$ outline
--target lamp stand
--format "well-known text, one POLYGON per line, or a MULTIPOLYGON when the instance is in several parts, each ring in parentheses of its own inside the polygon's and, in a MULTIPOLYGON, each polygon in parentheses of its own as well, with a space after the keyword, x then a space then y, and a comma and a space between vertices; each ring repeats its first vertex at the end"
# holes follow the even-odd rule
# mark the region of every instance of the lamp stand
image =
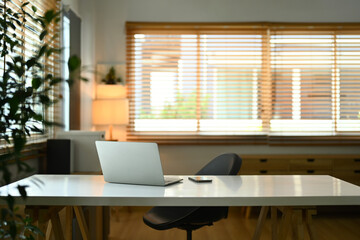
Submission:
POLYGON ((113 125, 111 123, 109 126, 109 137, 108 141, 117 141, 117 139, 113 139, 112 133, 113 129, 113 125))

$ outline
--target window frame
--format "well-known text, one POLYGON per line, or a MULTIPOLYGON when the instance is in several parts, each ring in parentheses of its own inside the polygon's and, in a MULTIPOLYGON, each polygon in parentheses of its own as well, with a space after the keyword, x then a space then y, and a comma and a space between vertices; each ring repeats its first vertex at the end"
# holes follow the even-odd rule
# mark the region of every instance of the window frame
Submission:
POLYGON ((130 125, 127 129, 127 139, 139 141, 154 141, 165 144, 258 144, 281 145, 306 145, 310 144, 327 145, 340 144, 351 145, 360 143, 360 132, 341 132, 326 134, 304 134, 299 132, 295 133, 273 132, 269 131, 256 133, 234 135, 230 134, 211 135, 186 132, 139 132, 134 130, 134 116, 131 112, 134 112, 131 86, 132 82, 130 73, 133 67, 131 60, 133 52, 131 42, 131 36, 136 33, 175 31, 176 32, 192 32, 201 30, 206 31, 210 31, 214 30, 223 31, 227 29, 233 30, 240 29, 246 30, 253 29, 266 32, 263 36, 264 38, 263 54, 268 60, 262 62, 264 70, 259 81, 260 86, 263 90, 260 100, 262 109, 261 118, 264 122, 262 127, 269 129, 272 118, 274 98, 271 91, 273 87, 274 81, 272 77, 270 39, 272 35, 272 31, 282 30, 282 29, 298 31, 350 31, 354 30, 358 31, 360 36, 360 23, 343 23, 339 24, 335 23, 155 23, 133 22, 126 22, 127 36, 127 65, 128 95, 130 100, 130 125), (271 101, 267 101, 270 97, 271 101))

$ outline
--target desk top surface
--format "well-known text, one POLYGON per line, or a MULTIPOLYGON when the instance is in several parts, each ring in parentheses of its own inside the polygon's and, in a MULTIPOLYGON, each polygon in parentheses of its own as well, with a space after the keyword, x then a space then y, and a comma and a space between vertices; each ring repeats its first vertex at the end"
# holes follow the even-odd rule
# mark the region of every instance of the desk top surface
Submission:
POLYGON ((8 192, 15 196, 19 203, 23 203, 20 199, 16 188, 17 184, 27 185, 28 198, 25 204, 32 205, 67 205, 100 206, 178 206, 287 206, 328 205, 360 205, 360 187, 326 175, 277 175, 209 176, 213 179, 212 183, 195 183, 189 180, 187 176, 182 176, 183 182, 164 187, 137 185, 106 183, 102 175, 35 175, 0 188, 0 195, 4 196, 8 192))

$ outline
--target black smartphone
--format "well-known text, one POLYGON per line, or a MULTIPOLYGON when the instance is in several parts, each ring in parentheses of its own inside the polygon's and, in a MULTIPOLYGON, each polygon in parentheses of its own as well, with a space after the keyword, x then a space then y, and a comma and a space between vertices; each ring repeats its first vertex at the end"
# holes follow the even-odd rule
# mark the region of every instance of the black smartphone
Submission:
POLYGON ((208 177, 200 176, 194 176, 192 177, 188 177, 189 180, 199 183, 208 182, 212 182, 212 179, 208 177))

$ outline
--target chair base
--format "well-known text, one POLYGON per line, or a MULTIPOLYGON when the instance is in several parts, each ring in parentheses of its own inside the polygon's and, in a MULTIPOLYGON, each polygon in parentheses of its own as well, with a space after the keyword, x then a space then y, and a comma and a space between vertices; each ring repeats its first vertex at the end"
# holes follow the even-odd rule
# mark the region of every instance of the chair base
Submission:
POLYGON ((192 240, 192 230, 186 230, 187 234, 187 240, 192 240))
POLYGON ((192 240, 192 233, 193 231, 198 229, 204 226, 210 226, 214 224, 212 223, 208 223, 204 224, 197 225, 189 224, 185 224, 181 226, 178 227, 178 228, 186 231, 187 235, 187 240, 192 240))

